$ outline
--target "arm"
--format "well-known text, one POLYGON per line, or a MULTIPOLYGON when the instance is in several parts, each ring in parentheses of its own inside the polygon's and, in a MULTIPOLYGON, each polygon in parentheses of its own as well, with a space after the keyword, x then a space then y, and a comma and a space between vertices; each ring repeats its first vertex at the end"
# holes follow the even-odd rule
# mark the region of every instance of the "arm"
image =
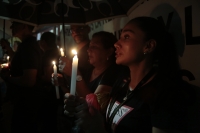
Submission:
POLYGON ((152 129, 152 133, 185 133, 183 131, 173 130, 166 130, 154 127, 152 129))

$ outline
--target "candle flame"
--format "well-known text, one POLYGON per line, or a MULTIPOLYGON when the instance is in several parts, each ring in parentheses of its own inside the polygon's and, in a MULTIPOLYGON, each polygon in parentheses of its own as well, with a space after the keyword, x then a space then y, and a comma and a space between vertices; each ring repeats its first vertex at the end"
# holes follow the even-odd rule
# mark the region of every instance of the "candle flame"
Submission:
POLYGON ((60 51, 63 52, 63 50, 64 49, 60 48, 60 51))
POLYGON ((77 51, 76 50, 72 50, 72 53, 76 55, 77 55, 77 51))
POLYGON ((55 65, 55 61, 52 61, 52 64, 55 65))
POLYGON ((7 56, 7 60, 11 57, 7 56))

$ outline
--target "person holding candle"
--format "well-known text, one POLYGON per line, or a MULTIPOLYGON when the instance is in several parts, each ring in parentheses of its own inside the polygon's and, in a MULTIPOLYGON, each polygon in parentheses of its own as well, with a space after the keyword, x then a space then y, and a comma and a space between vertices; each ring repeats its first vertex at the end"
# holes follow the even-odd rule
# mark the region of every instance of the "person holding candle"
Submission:
POLYGON ((91 66, 89 62, 88 61, 88 57, 87 50, 89 46, 90 40, 89 38, 90 28, 88 25, 71 25, 70 27, 71 35, 74 40, 76 44, 75 45, 78 55, 77 55, 79 60, 78 67, 81 72, 83 76, 85 76, 85 72, 89 69, 91 68, 91 66))
MULTIPOLYGON (((87 71, 87 75, 84 77, 80 79, 78 75, 82 75, 78 68, 77 75, 76 90, 75 90, 78 96, 85 97, 89 94, 92 93, 96 94, 100 103, 102 106, 102 113, 105 113, 106 103, 109 97, 107 96, 110 94, 112 86, 118 77, 126 75, 128 72, 126 68, 126 67, 118 65, 115 64, 115 60, 114 51, 115 49, 113 44, 117 41, 116 37, 111 33, 103 31, 99 31, 101 32, 94 33, 91 40, 89 47, 87 51, 89 58, 89 62, 93 67, 93 68, 87 71)), ((58 68, 65 74, 71 77, 71 73, 72 69, 71 63, 67 62, 65 67, 63 68, 58 68)), ((72 89, 74 89, 73 86, 72 89)))
MULTIPOLYGON (((89 69, 93 68, 92 67, 88 61, 88 57, 87 50, 89 46, 90 41, 89 37, 90 27, 87 25, 71 25, 71 29, 70 29, 73 40, 74 39, 76 50, 78 54, 77 55, 79 61, 78 62, 78 68, 82 75, 81 75, 82 77, 81 78, 86 76, 89 69)), ((70 58, 73 58, 74 55, 73 54, 65 53, 67 54, 66 57, 61 57, 60 60, 59 65, 60 63, 60 72, 62 72, 63 66, 64 68, 66 64, 70 66, 72 62, 70 58), (73 56, 68 56, 71 55, 73 56)), ((69 89, 70 83, 70 78, 69 74, 62 73, 62 75, 57 74, 59 75, 57 76, 64 77, 65 82, 62 82, 62 85, 65 86, 65 87, 62 87, 63 91, 66 92, 66 87, 69 89)), ((69 72, 71 69, 67 71, 69 72)))
POLYGON ((56 123, 57 113, 57 105, 58 107, 57 99, 59 99, 59 89, 58 85, 56 88, 55 86, 51 84, 51 76, 54 71, 57 71, 56 63, 58 60, 60 56, 60 52, 56 44, 56 36, 54 33, 48 32, 44 32, 41 36, 39 43, 40 48, 43 50, 42 63, 42 70, 43 68, 42 74, 41 81, 43 92, 43 104, 41 110, 40 119, 41 117, 43 121, 42 122, 43 126, 41 128, 42 131, 45 132, 56 132, 57 128, 56 126, 57 122, 56 123), (51 109, 52 110, 46 111, 46 110, 50 105, 51 109), (52 60, 54 63, 56 64, 52 64, 52 60))
POLYGON ((192 104, 195 96, 191 85, 184 81, 182 79, 180 75, 180 68, 176 49, 171 37, 167 32, 161 22, 151 17, 138 17, 129 21, 124 27, 119 40, 115 43, 116 63, 128 66, 130 70, 130 77, 125 80, 119 80, 113 88, 113 92, 111 95, 111 99, 106 112, 106 121, 105 126, 101 115, 93 108, 89 109, 85 99, 76 97, 76 101, 74 96, 66 93, 65 108, 70 114, 74 113, 78 120, 75 123, 88 133, 123 133, 121 132, 131 133, 183 133, 187 131, 188 110, 188 106, 192 104), (93 110, 93 114, 90 114, 89 110, 93 110))
POLYGON ((56 42, 56 35, 54 33, 48 32, 44 32, 41 36, 39 43, 40 48, 42 49, 44 53, 43 56, 43 80, 48 84, 51 86, 52 86, 51 81, 51 76, 53 72, 52 61, 56 61, 57 62, 60 56, 60 52, 57 47, 56 42))
POLYGON ((13 35, 14 36, 19 38, 22 42, 18 47, 18 49, 13 57, 10 64, 10 72, 9 76, 3 75, 1 75, 4 80, 8 85, 9 83, 9 88, 8 88, 11 94, 11 100, 14 106, 12 120, 12 125, 11 129, 12 133, 25 133, 29 132, 29 133, 33 132, 36 133, 38 128, 38 120, 37 122, 39 107, 41 106, 40 83, 39 83, 41 75, 42 63, 41 65, 42 59, 42 54, 38 44, 37 43, 36 38, 32 36, 32 31, 34 27, 29 25, 17 22, 13 22, 12 26, 11 27, 13 35))

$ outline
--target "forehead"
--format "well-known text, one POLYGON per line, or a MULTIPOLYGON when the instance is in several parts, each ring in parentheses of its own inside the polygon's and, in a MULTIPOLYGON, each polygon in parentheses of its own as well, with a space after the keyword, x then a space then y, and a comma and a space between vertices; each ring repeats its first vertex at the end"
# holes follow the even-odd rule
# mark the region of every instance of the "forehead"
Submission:
POLYGON ((137 23, 134 22, 126 24, 122 31, 122 33, 130 32, 130 33, 134 34, 138 33, 143 34, 144 33, 138 25, 137 23))

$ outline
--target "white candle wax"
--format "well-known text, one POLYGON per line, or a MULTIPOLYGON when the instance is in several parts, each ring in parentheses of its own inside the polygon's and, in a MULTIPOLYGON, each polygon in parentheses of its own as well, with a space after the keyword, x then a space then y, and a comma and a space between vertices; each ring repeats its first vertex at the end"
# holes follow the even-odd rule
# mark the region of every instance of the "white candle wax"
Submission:
MULTIPOLYGON (((53 69, 55 77, 55 80, 57 80, 57 66, 55 65, 55 61, 51 62, 53 63, 53 69)), ((56 96, 58 100, 60 98, 59 91, 59 87, 57 86, 55 86, 56 92, 56 96)))
POLYGON ((60 48, 61 56, 64 56, 64 53, 62 48, 60 48))
POLYGON ((75 56, 73 57, 72 66, 71 82, 70 93, 71 95, 75 95, 76 89, 76 78, 77 74, 78 62, 77 52, 75 50, 71 51, 74 52, 75 56))

